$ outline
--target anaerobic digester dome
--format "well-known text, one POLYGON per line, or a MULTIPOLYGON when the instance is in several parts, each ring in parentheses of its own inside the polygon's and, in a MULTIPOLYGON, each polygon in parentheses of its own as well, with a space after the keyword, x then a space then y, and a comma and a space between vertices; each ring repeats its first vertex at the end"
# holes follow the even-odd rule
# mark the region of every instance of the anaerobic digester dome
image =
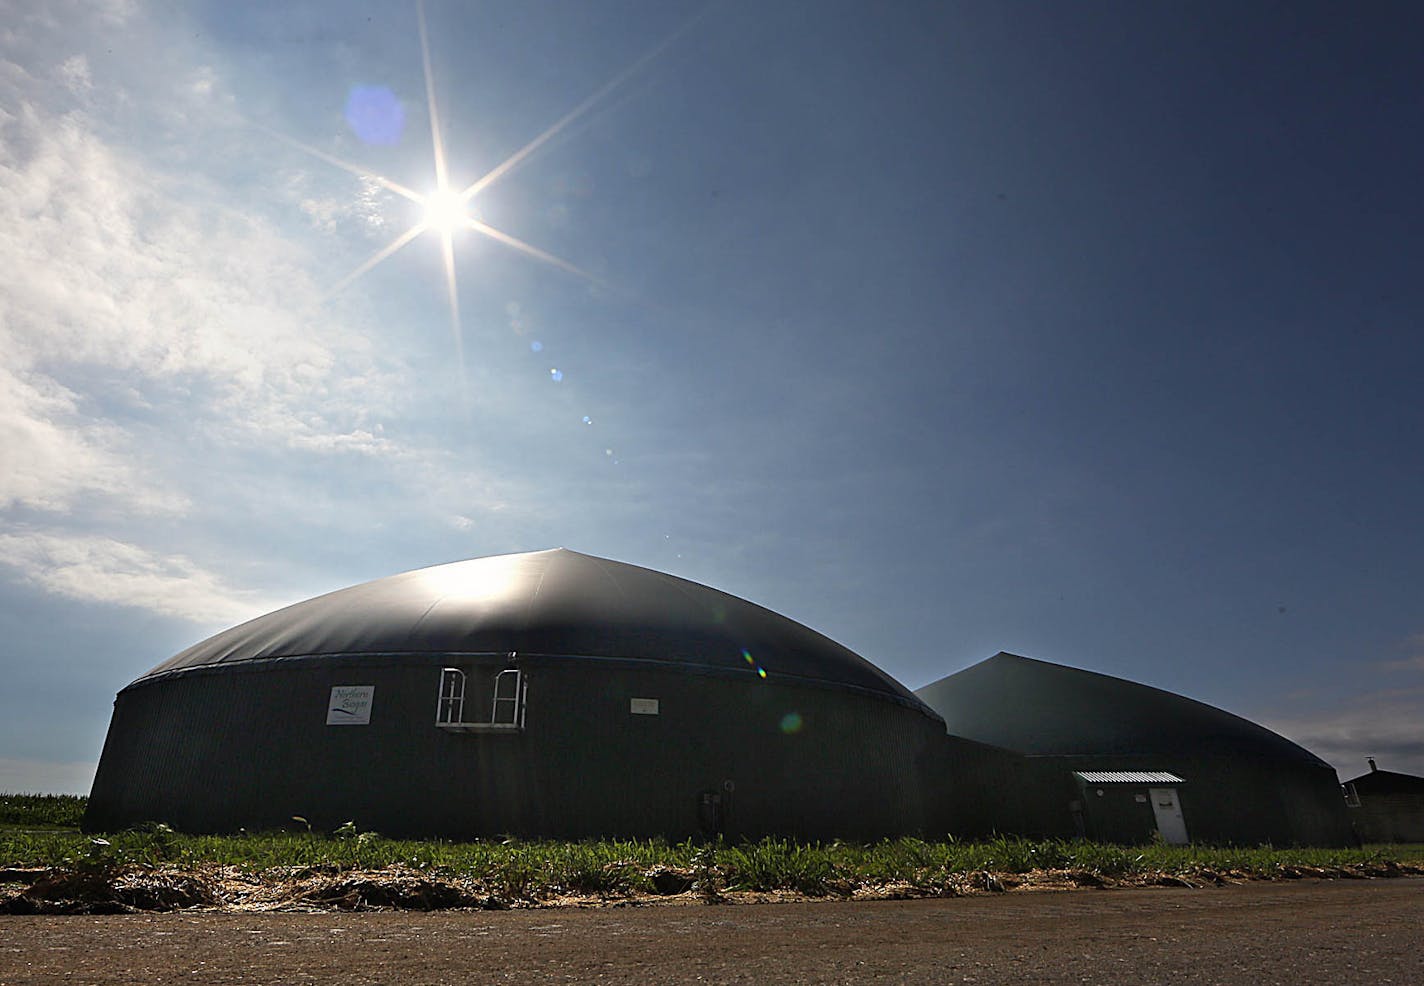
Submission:
POLYGON ((732 595, 654 571, 561 549, 472 560, 391 576, 296 604, 218 634, 155 668, 119 692, 85 824, 103 830, 152 820, 195 831, 274 827, 299 814, 319 826, 346 822, 392 834, 687 835, 703 832, 868 837, 917 831, 925 824, 918 765, 945 730, 939 717, 880 669, 813 630, 732 595))
MULTIPOLYGON (((1350 841, 1350 829, 1337 777, 1332 767, 1294 742, 1251 721, 1193 699, 1115 677, 1005 653, 1000 654, 919 689, 916 694, 945 719, 952 734, 1026 754, 1036 768, 1055 766, 1062 772, 1168 772, 1180 778, 1181 807, 1193 840, 1217 843, 1339 845, 1350 841)), ((1111 792, 1092 785, 1085 808, 1111 792)))

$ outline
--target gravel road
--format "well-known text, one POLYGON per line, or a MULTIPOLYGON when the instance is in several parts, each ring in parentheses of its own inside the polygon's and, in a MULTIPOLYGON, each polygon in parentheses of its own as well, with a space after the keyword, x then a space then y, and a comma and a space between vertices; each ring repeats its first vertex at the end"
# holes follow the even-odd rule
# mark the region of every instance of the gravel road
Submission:
POLYGON ((1389 880, 1276 882, 1201 889, 1147 889, 1007 894, 967 898, 866 903, 820 902, 725 906, 653 906, 424 913, 182 913, 61 917, 0 916, 0 984, 302 983, 393 984, 565 982, 636 983, 1283 983, 1424 983, 1424 878, 1389 880))

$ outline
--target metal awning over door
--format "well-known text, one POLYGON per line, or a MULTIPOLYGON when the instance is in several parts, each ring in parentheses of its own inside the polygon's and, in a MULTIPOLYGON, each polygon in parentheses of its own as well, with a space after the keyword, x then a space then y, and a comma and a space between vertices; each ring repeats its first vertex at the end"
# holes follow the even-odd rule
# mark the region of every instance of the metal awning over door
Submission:
POLYGON ((1185 783, 1184 779, 1170 772, 1154 771, 1113 771, 1099 772, 1086 771, 1073 773, 1075 777, 1089 784, 1178 784, 1185 783))

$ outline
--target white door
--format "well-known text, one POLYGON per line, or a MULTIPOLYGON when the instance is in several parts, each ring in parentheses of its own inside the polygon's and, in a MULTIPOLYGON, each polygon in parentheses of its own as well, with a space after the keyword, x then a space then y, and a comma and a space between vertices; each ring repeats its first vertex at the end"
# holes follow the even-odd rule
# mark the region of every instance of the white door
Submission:
POLYGON ((1168 844, 1185 845, 1189 842, 1183 814, 1175 788, 1150 788, 1149 795, 1155 818, 1157 830, 1168 844))

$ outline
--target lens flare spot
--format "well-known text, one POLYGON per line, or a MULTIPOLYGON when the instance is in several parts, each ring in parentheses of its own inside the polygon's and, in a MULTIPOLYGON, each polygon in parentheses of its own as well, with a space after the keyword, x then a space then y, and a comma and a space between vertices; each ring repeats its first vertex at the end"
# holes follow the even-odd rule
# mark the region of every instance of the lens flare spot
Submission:
POLYGON ((755 666, 755 662, 748 650, 744 649, 742 651, 742 655, 747 664, 755 666))
POLYGON ((356 135, 364 142, 371 145, 388 146, 398 144, 403 133, 405 120, 403 107, 389 87, 359 85, 352 88, 348 95, 344 113, 346 121, 356 135))
POLYGON ((794 734, 800 731, 803 725, 803 718, 798 712, 792 711, 783 716, 780 721, 780 730, 783 734, 790 735, 794 734))
POLYGON ((592 425, 592 420, 590 416, 586 415, 581 418, 583 424, 588 425, 592 425))
POLYGON ((543 342, 536 340, 530 342, 530 350, 536 353, 541 352, 544 348, 543 342))
POLYGON ((767 673, 764 668, 757 667, 756 672, 758 676, 762 679, 766 679, 767 673))
POLYGON ((564 376, 561 370, 552 367, 549 372, 551 380, 556 383, 562 381, 564 376))

